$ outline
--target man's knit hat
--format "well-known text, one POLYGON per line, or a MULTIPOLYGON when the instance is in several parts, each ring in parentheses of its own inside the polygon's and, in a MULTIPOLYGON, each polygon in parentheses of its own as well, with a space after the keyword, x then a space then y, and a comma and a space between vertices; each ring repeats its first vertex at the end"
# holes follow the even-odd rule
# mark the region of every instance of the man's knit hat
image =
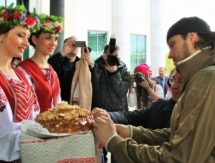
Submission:
POLYGON ((143 74, 148 77, 149 77, 149 68, 147 64, 146 63, 142 63, 138 65, 137 65, 134 70, 134 73, 138 72, 143 74))
POLYGON ((212 32, 209 25, 202 19, 197 17, 187 17, 183 18, 178 21, 170 27, 167 33, 166 41, 167 39, 167 41, 172 37, 176 35, 182 34, 186 34, 190 32, 204 33, 211 37, 214 41, 215 39, 215 32, 212 32))

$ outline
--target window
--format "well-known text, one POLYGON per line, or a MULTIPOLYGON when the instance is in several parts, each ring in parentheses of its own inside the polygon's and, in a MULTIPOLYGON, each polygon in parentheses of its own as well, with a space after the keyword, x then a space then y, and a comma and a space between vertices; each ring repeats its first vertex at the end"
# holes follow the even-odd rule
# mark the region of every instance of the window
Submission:
POLYGON ((89 31, 88 32, 88 45, 91 49, 91 53, 93 61, 95 61, 98 57, 102 55, 104 48, 104 47, 107 43, 107 32, 90 31, 89 31))
POLYGON ((0 6, 8 6, 13 3, 14 3, 14 6, 18 5, 17 4, 17 0, 1 0, 0 2, 0 6))
POLYGON ((130 54, 130 59, 131 71, 132 73, 134 69, 139 63, 146 62, 146 36, 142 35, 131 35, 130 38, 130 43, 131 47, 130 54))

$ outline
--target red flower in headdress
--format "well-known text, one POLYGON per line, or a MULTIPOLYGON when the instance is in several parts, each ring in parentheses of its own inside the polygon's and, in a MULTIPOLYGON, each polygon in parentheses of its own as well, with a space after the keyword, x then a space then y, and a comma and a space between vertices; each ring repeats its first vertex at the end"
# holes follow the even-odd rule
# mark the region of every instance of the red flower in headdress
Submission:
POLYGON ((49 23, 52 21, 49 19, 47 19, 46 22, 49 23))
POLYGON ((56 28, 55 26, 55 32, 59 32, 61 30, 61 26, 57 26, 56 28))
POLYGON ((16 10, 13 14, 13 18, 15 19, 19 19, 19 18, 21 14, 18 12, 16 10))
POLYGON ((8 20, 9 18, 9 13, 8 12, 4 12, 3 11, 2 16, 4 19, 4 20, 8 20))
POLYGON ((35 23, 35 19, 31 17, 27 16, 29 17, 26 17, 25 23, 26 21, 27 26, 33 26, 35 23))

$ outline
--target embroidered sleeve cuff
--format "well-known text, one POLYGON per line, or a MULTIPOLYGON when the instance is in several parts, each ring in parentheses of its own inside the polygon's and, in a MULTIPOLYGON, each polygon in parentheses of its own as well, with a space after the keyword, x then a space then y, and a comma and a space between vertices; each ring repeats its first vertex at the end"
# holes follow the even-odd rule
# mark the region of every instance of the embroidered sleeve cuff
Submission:
POLYGON ((109 142, 113 137, 117 136, 117 134, 115 134, 111 136, 108 140, 105 145, 106 150, 107 150, 107 146, 109 142))

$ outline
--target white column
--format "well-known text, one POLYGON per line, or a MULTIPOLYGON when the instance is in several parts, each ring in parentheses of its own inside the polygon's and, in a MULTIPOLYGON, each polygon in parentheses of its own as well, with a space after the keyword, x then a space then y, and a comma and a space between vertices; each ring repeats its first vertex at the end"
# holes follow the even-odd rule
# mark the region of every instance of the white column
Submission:
POLYGON ((165 52, 166 47, 165 42, 166 40, 164 39, 166 34, 163 29, 164 27, 164 25, 162 23, 163 17, 162 19, 163 14, 162 7, 162 0, 150 0, 151 6, 151 46, 151 66, 153 69, 153 76, 159 75, 158 74, 158 68, 162 66, 165 66, 165 52))
MULTIPOLYGON (((112 33, 108 34, 110 38, 111 34, 114 34, 116 38, 116 44, 119 46, 120 50, 120 57, 123 62, 126 63, 127 66, 130 70, 130 40, 129 33, 127 27, 128 24, 126 22, 127 16, 127 1, 125 0, 112 0, 112 33)), ((108 41, 109 43, 109 40, 108 41)))
MULTIPOLYGON (((32 12, 33 12, 34 7, 35 8, 38 14, 43 13, 42 10, 42 5, 43 7, 42 2, 42 0, 30 0, 29 3, 29 11, 32 12)), ((28 57, 30 57, 34 54, 35 50, 32 46, 29 45, 29 52, 28 57)), ((47 15, 49 12, 49 10, 47 10, 47 15)), ((46 2, 49 3, 49 1, 46 2)))

